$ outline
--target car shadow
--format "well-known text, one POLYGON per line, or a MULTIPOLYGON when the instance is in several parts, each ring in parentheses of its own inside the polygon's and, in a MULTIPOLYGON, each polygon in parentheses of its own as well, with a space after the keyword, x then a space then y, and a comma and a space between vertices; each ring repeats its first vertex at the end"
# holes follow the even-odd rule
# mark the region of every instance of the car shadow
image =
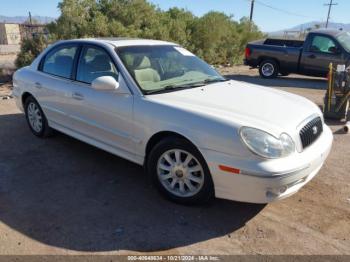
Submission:
POLYGON ((144 251, 159 251, 188 245, 230 234, 242 227, 263 209, 266 205, 248 204, 222 200, 214 200, 205 206, 181 206, 163 199, 151 186, 141 167, 132 163, 59 133, 48 139, 40 139, 33 136, 28 129, 23 114, 0 115, 0 221, 19 232, 48 245, 79 251, 108 251, 121 250, 144 251))
POLYGON ((253 84, 260 85, 268 87, 280 87, 301 88, 316 89, 323 90, 327 89, 327 80, 323 78, 307 78, 299 76, 285 77, 280 77, 273 79, 264 79, 259 76, 254 76, 246 75, 237 74, 233 75, 224 75, 228 78, 234 80, 241 81, 253 84))

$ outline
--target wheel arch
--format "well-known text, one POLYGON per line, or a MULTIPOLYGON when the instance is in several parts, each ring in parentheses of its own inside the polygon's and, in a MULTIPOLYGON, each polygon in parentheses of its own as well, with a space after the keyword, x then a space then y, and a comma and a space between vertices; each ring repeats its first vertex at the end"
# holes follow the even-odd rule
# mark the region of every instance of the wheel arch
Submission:
POLYGON ((30 92, 26 91, 21 95, 21 100, 23 108, 24 108, 25 102, 28 98, 28 97, 32 97, 36 100, 35 98, 30 92))
POLYGON ((277 65, 280 70, 280 61, 276 58, 265 56, 261 57, 258 59, 258 65, 260 68, 261 63, 266 60, 271 60, 275 62, 276 62, 277 65))
POLYGON ((147 161, 147 156, 148 158, 149 154, 154 147, 156 145, 161 141, 164 139, 171 137, 179 138, 184 139, 190 143, 200 152, 203 157, 204 159, 204 157, 200 149, 192 140, 187 137, 186 136, 174 131, 159 131, 151 136, 148 140, 146 144, 145 151, 145 156, 144 165, 147 161))
MULTIPOLYGON (((161 141, 168 138, 178 138, 185 140, 184 143, 188 141, 188 146, 192 145, 198 156, 190 151, 189 153, 193 154, 202 166, 203 170, 203 176, 205 176, 207 182, 203 184, 199 192, 194 195, 194 199, 190 200, 182 200, 178 198, 174 195, 165 194, 167 198, 182 204, 189 204, 204 203, 208 201, 216 195, 215 190, 215 186, 213 177, 207 161, 200 149, 192 140, 181 134, 175 131, 160 131, 151 136, 147 143, 146 148, 146 155, 145 159, 144 166, 145 173, 149 175, 152 179, 154 181, 157 173, 154 168, 159 160, 155 161, 159 157, 154 158, 152 154, 152 149, 161 141)), ((159 179, 156 180, 159 182, 154 182, 157 188, 163 193, 167 190, 163 187, 161 190, 159 179)))

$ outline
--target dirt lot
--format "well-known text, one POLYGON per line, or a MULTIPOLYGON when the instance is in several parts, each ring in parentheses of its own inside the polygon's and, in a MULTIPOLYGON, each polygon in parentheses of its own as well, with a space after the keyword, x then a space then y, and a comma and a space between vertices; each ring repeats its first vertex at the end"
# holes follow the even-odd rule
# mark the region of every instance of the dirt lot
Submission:
MULTIPOLYGON (((350 254, 350 135, 342 134, 340 123, 329 123, 334 133, 334 144, 331 154, 319 175, 297 194, 285 200, 267 205, 257 205, 218 200, 202 207, 187 207, 174 204, 165 200, 150 186, 141 168, 136 165, 61 134, 46 140, 37 139, 30 134, 23 116, 15 107, 13 100, 0 100, 0 254, 85 254, 93 252, 112 254, 124 254, 143 252, 178 254, 350 254)), ((234 79, 276 88, 299 94, 321 104, 326 84, 324 80, 293 76, 271 80, 261 80, 254 71, 249 71, 243 67, 236 67, 222 71, 234 79)))

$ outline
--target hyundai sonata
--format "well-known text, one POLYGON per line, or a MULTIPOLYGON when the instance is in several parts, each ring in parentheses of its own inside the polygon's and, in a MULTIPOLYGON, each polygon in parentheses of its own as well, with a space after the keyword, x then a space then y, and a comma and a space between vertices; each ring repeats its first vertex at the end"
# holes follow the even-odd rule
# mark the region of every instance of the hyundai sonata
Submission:
POLYGON ((180 45, 161 41, 129 39, 85 39, 61 41, 49 47, 29 66, 18 70, 14 76, 14 94, 19 108, 23 110, 32 133, 39 137, 46 137, 56 130, 131 161, 144 166, 157 188, 170 199, 182 203, 199 203, 214 197, 246 202, 265 203, 284 198, 295 193, 318 173, 330 151, 333 137, 329 128, 325 124, 320 110, 315 104, 300 96, 269 88, 226 79, 210 66, 180 45))

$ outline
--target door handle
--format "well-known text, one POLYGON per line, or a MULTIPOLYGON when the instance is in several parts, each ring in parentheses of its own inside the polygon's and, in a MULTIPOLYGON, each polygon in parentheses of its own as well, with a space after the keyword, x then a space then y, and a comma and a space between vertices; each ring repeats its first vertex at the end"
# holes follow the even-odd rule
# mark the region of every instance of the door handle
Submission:
POLYGON ((308 56, 308 58, 315 59, 317 57, 313 54, 312 54, 308 56))
POLYGON ((43 87, 41 83, 37 82, 35 82, 35 87, 39 89, 41 89, 43 87))
POLYGON ((72 95, 72 98, 78 100, 83 100, 84 98, 84 96, 82 94, 74 92, 72 95))

